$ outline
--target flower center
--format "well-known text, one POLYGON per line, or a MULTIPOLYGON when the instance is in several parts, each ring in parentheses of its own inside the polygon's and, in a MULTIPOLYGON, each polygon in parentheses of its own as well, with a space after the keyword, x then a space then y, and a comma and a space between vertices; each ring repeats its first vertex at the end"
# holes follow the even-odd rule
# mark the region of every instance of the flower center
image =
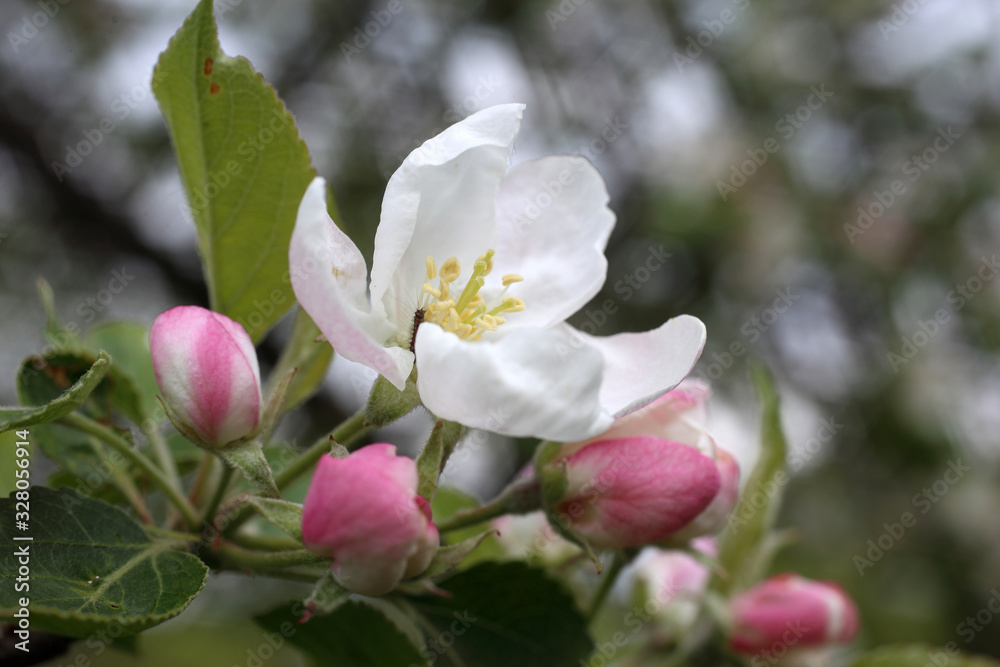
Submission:
POLYGON ((485 283, 485 277, 492 272, 494 251, 490 249, 478 258, 474 265, 472 274, 461 293, 456 296, 451 289, 461 274, 461 267, 457 258, 451 257, 442 264, 439 271, 435 261, 431 256, 426 257, 427 281, 423 283, 415 317, 411 341, 415 341, 417 327, 423 322, 432 322, 466 340, 479 340, 486 331, 496 331, 507 319, 500 314, 519 312, 525 310, 525 304, 520 298, 505 295, 512 284, 523 281, 523 277, 517 274, 505 274, 500 281, 504 290, 488 304, 479 293, 485 283), (433 286, 432 280, 438 278, 438 287, 433 286))

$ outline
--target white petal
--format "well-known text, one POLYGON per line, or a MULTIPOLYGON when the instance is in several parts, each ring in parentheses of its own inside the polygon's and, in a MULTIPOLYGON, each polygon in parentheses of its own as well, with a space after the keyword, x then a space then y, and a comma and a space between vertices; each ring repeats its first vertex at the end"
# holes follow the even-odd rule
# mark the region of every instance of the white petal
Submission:
POLYGON ((409 325, 426 274, 425 261, 427 256, 433 256, 439 265, 452 256, 457 257, 462 266, 461 282, 467 280, 475 260, 496 243, 496 200, 502 177, 506 171, 524 106, 520 104, 506 104, 485 109, 450 127, 412 152, 389 180, 383 201, 381 219, 376 235, 371 281, 372 313, 384 313, 401 328, 409 325))
POLYGON ((699 357, 706 341, 705 325, 695 317, 683 315, 669 320, 657 329, 640 333, 623 333, 605 337, 594 337, 563 324, 563 329, 601 352, 604 357, 604 379, 600 395, 602 407, 617 417, 627 414, 646 405, 674 387, 686 377, 699 357))
MULTIPOLYGON (((551 156, 518 165, 503 178, 498 203, 498 229, 497 250, 493 274, 497 280, 506 273, 520 274, 525 281, 512 285, 508 293, 526 301, 526 310, 509 316, 507 327, 533 326, 548 327, 560 323, 587 303, 600 289, 606 279, 607 263, 604 251, 615 222, 615 215, 608 207, 609 196, 601 174, 583 157, 551 156)), ((487 301, 497 290, 484 290, 487 301)))
POLYGON ((385 343, 395 335, 395 327, 382 316, 370 313, 366 293, 367 268, 363 257, 355 245, 330 218, 326 206, 326 185, 324 179, 316 178, 308 188, 300 205, 289 252, 291 282, 298 300, 339 354, 376 370, 401 390, 412 368, 413 356, 409 350, 399 347, 386 347, 385 343))
POLYGON ((598 351, 574 342, 566 332, 556 330, 519 329, 495 341, 468 342, 434 324, 424 323, 419 328, 416 340, 417 385, 421 398, 428 409, 438 417, 511 436, 533 436, 552 440, 569 441, 586 438, 606 430, 613 421, 611 415, 601 409, 599 398, 603 361, 598 351))

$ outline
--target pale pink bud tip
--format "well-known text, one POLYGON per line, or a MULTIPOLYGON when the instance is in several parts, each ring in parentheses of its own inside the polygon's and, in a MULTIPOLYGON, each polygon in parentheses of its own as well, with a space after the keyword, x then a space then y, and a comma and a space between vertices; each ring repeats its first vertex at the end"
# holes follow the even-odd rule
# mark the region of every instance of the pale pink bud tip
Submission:
POLYGON ((777 645, 787 650, 799 647, 813 647, 849 641, 857 634, 859 627, 858 611, 854 603, 840 587, 831 582, 814 581, 790 573, 774 577, 732 598, 730 602, 733 623, 730 641, 733 650, 745 654, 772 651, 777 645))
POLYGON ((226 316, 195 306, 178 306, 163 313, 154 320, 150 334, 150 348, 156 379, 165 401, 181 420, 207 445, 223 445, 246 436, 257 428, 261 414, 260 372, 253 344, 243 327, 226 316))
POLYGON ((596 442, 586 445, 564 460, 568 484, 566 494, 554 509, 571 530, 597 548, 625 548, 660 542, 684 527, 702 512, 718 494, 721 482, 719 471, 714 461, 693 447, 652 436, 638 436, 596 442))
POLYGON ((381 443, 368 446, 341 459, 325 455, 319 462, 304 503, 302 530, 304 543, 309 550, 333 559, 332 568, 340 583, 353 592, 368 595, 380 595, 390 592, 403 580, 420 574, 427 568, 440 545, 437 527, 432 523, 429 504, 416 494, 417 478, 416 464, 412 459, 396 455, 396 447, 390 444, 381 443))

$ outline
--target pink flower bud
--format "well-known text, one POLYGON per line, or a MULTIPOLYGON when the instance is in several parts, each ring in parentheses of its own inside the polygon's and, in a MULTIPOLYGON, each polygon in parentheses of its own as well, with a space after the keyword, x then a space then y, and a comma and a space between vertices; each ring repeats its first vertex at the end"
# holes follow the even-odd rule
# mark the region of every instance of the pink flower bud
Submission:
POLYGON ((244 437, 257 428, 261 415, 260 371, 253 343, 242 326, 225 316, 196 306, 179 306, 160 314, 153 323, 150 335, 151 355, 157 382, 166 402, 180 420, 192 430, 206 445, 219 446, 244 437))
MULTIPOLYGON (((666 550, 648 546, 641 552, 623 578, 625 582, 641 584, 646 600, 656 602, 648 605, 669 636, 674 637, 693 623, 701 606, 701 602, 710 578, 709 568, 686 551, 666 550)), ((714 559, 718 553, 714 537, 702 537, 692 541, 691 548, 714 559)))
POLYGON ((738 464, 729 452, 721 448, 716 448, 715 464, 719 472, 721 485, 719 491, 708 507, 683 529, 673 536, 672 541, 680 543, 696 537, 718 533, 726 525, 729 516, 735 507, 739 497, 740 485, 740 469, 738 464))
POLYGON ((304 503, 302 533, 305 546, 314 553, 333 558, 332 569, 342 585, 354 592, 366 595, 380 595, 390 592, 404 579, 415 576, 426 570, 439 546, 438 530, 432 521, 429 503, 416 494, 418 475, 415 462, 409 458, 396 455, 396 446, 382 443, 368 446, 342 459, 324 455, 318 464, 304 503))
POLYGON ((713 460, 693 447, 652 436, 636 436, 590 443, 563 460, 568 483, 565 494, 553 509, 575 534, 596 548, 625 548, 660 542, 668 538, 693 520, 710 504, 720 489, 720 476, 713 460))
POLYGON ((859 626, 858 613, 855 604, 840 587, 831 582, 814 581, 789 573, 771 578, 744 592, 733 597, 730 602, 733 623, 730 640, 733 650, 747 655, 779 648, 789 649, 849 641, 857 634, 859 626))
POLYGON ((573 531, 588 539, 593 546, 622 547, 656 543, 675 545, 721 529, 737 501, 739 493, 739 466, 729 453, 718 447, 703 427, 706 417, 706 403, 712 391, 705 382, 689 380, 650 404, 615 421, 608 431, 591 439, 564 445, 558 459, 566 462, 570 482, 568 491, 558 509, 573 531), (586 512, 577 518, 572 513, 575 505, 577 513, 586 512))

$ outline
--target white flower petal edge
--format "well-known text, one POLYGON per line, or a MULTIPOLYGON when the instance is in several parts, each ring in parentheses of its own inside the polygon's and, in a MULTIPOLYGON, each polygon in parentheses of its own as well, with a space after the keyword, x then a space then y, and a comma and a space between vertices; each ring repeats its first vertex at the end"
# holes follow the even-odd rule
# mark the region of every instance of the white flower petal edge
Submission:
MULTIPOLYGON (((497 250, 494 272, 498 274, 520 274, 526 279, 517 285, 516 295, 528 304, 528 309, 509 319, 503 330, 530 326, 549 327, 560 323, 581 308, 600 291, 607 275, 607 261, 604 252, 615 222, 615 215, 608 207, 609 197, 603 178, 593 165, 582 157, 548 156, 518 165, 507 173, 501 184, 497 205, 497 250)), ((484 288, 487 298, 493 294, 484 288)))
POLYGON ((310 315, 325 336, 343 357, 363 364, 378 371, 401 390, 413 366, 413 353, 401 347, 386 347, 385 342, 395 334, 395 327, 384 317, 370 312, 367 296, 367 268, 362 255, 354 243, 337 226, 328 214, 326 204, 326 182, 318 176, 308 188, 300 205, 289 252, 291 282, 298 301, 310 315))
POLYGON ((583 344, 599 351, 604 359, 604 372, 600 395, 601 406, 616 417, 623 416, 644 406, 678 385, 688 374, 700 356, 706 341, 706 330, 704 324, 694 316, 682 315, 669 320, 656 329, 639 333, 622 333, 605 337, 595 337, 574 329, 568 325, 562 325, 563 329, 578 341, 582 338, 583 344))
POLYGON ((419 327, 415 348, 418 362, 417 388, 426 407, 438 417, 458 422, 470 427, 479 428, 517 437, 530 436, 556 440, 586 439, 609 428, 614 418, 600 406, 602 355, 595 349, 575 344, 569 333, 555 329, 518 329, 493 342, 467 342, 431 323, 419 327))
POLYGON ((496 202, 501 181, 507 171, 524 108, 524 104, 507 104, 487 108, 451 126, 410 153, 388 182, 383 200, 381 218, 376 232, 371 281, 372 313, 385 315, 399 327, 408 326, 425 277, 427 256, 432 256, 439 264, 454 255, 464 267, 471 268, 476 258, 497 243, 496 202))

